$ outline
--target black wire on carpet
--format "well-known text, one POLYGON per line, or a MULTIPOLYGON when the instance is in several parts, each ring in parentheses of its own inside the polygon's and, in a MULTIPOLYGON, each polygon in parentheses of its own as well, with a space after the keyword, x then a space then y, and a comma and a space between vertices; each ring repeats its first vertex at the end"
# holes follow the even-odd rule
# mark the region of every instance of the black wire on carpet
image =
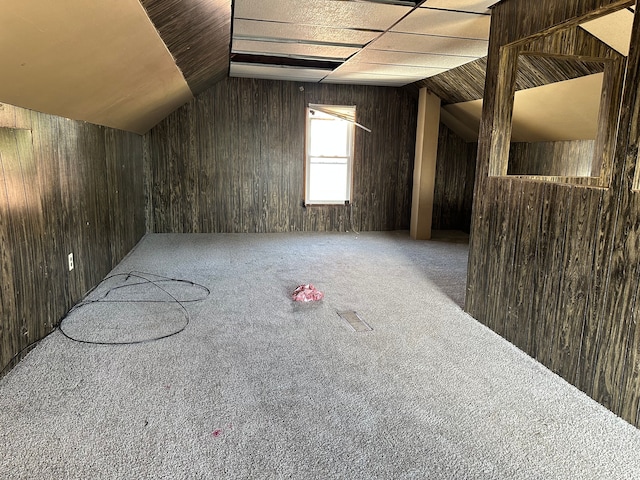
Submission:
POLYGON ((113 278, 122 277, 126 277, 124 282, 126 282, 131 278, 142 280, 134 283, 126 283, 112 287, 105 291, 100 297, 90 300, 85 300, 75 305, 59 323, 58 328, 63 335, 69 339, 76 342, 97 345, 129 345, 146 343, 170 337, 176 335, 184 330, 190 324, 190 315, 184 304, 191 302, 201 301, 208 297, 210 290, 206 287, 191 281, 166 277, 158 275, 142 272, 132 271, 128 273, 115 274, 105 278, 100 285, 96 286, 90 293, 105 282, 113 278), (64 323, 72 312, 82 308, 97 303, 174 303, 178 305, 183 312, 185 320, 183 325, 170 333, 146 339, 127 341, 99 341, 87 340, 75 337, 64 330, 64 323), (112 293, 120 289, 133 287, 147 284, 152 285, 160 290, 170 298, 170 300, 151 300, 147 299, 127 300, 110 299, 106 298, 112 293), (204 293, 203 298, 189 299, 178 299, 159 284, 171 282, 183 283, 201 289, 204 293), (148 277, 160 278, 159 280, 153 279, 148 277))
POLYGON ((185 330, 191 321, 189 313, 184 304, 194 302, 202 301, 210 295, 210 289, 203 285, 187 280, 172 278, 145 272, 131 271, 127 273, 118 273, 106 277, 97 285, 88 291, 85 295, 85 299, 73 306, 58 323, 53 330, 43 337, 29 344, 16 353, 0 371, 0 378, 2 378, 6 371, 21 354, 34 347, 57 330, 70 340, 80 343, 99 345, 131 345, 151 342, 174 336, 185 330), (106 302, 111 303, 175 303, 180 307, 185 317, 184 324, 177 329, 167 334, 146 339, 130 341, 111 341, 107 342, 86 340, 77 338, 65 332, 63 326, 65 321, 71 313, 89 305, 106 302), (110 294, 120 289, 146 284, 152 285, 160 290, 170 298, 166 300, 157 300, 139 299, 129 300, 107 299, 110 294), (187 299, 178 299, 159 284, 172 282, 183 283, 202 290, 203 294, 201 298, 187 299), (141 280, 134 283, 126 283, 109 288, 100 297, 87 301, 87 297, 107 281, 118 277, 126 277, 124 283, 132 278, 141 280))

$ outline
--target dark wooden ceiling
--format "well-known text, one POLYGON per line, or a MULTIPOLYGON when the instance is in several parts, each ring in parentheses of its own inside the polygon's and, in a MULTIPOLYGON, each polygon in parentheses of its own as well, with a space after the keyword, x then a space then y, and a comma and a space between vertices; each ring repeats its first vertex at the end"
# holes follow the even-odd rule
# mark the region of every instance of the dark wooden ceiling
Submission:
POLYGON ((443 104, 459 103, 483 98, 485 78, 487 63, 487 58, 483 57, 474 61, 431 77, 419 81, 414 83, 413 87, 420 88, 425 87, 434 94, 441 98, 443 104))
POLYGON ((231 0, 141 0, 142 4, 183 74, 186 81, 193 94, 196 95, 228 75, 231 32, 231 0))

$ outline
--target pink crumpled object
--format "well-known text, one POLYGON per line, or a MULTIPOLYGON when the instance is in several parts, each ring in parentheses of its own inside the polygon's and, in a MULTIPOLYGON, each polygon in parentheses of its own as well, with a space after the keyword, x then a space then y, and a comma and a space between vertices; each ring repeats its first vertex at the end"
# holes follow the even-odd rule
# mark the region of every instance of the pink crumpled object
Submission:
POLYGON ((292 297, 294 301, 303 302, 308 302, 321 300, 324 296, 322 292, 318 290, 311 284, 305 284, 297 287, 293 293, 292 297))

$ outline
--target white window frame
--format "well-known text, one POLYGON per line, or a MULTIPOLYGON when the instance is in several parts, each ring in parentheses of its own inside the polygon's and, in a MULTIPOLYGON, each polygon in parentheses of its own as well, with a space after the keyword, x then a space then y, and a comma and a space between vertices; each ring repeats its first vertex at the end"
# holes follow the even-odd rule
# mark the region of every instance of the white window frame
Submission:
POLYGON ((354 144, 355 138, 355 116, 356 106, 334 105, 310 105, 306 110, 305 175, 305 205, 343 205, 351 203, 353 172, 354 144), (344 122, 347 129, 347 156, 318 155, 312 156, 310 151, 311 145, 311 122, 313 118, 312 112, 320 112, 324 115, 331 111, 338 112, 344 112, 344 116, 354 120, 346 120, 330 113, 328 114, 334 117, 334 121, 344 122), (314 163, 322 163, 313 159, 346 159, 347 164, 346 183, 346 198, 315 198, 311 197, 311 187, 312 183, 311 174, 311 165, 314 163))

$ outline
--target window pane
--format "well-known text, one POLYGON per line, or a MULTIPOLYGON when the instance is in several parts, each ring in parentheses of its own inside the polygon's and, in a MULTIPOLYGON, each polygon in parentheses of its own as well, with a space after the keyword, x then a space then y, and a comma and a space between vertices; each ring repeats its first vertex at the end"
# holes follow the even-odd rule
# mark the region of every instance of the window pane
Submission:
POLYGON ((309 202, 318 201, 343 201, 348 200, 346 179, 347 179, 347 164, 326 164, 310 164, 310 169, 309 202))
POLYGON ((350 201, 354 135, 354 122, 343 120, 321 110, 334 111, 349 118, 355 119, 355 107, 328 105, 314 105, 307 110, 305 203, 310 204, 342 204, 346 201, 350 201))
POLYGON ((310 125, 310 149, 309 153, 314 156, 322 155, 327 156, 348 156, 348 130, 350 127, 350 123, 336 119, 317 119, 311 118, 310 125))

